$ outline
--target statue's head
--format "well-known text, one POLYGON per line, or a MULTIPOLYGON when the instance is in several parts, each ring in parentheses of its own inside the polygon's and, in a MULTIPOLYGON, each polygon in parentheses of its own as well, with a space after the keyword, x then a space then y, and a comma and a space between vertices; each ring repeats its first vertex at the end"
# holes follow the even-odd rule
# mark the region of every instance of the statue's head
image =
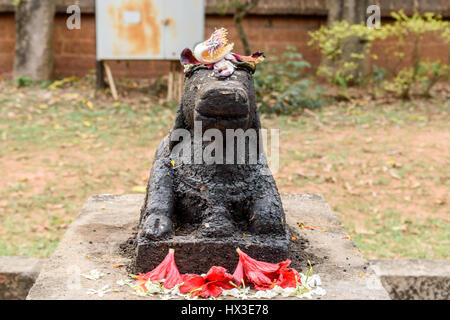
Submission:
POLYGON ((203 131, 210 129, 220 129, 224 134, 226 129, 241 129, 246 130, 250 128, 259 129, 260 125, 258 120, 253 79, 252 75, 255 70, 257 64, 264 60, 263 52, 257 52, 250 56, 242 56, 231 52, 234 44, 228 42, 226 29, 222 28, 214 31, 210 38, 196 46, 193 53, 188 47, 181 52, 180 60, 185 69, 185 82, 183 95, 178 116, 178 126, 184 125, 188 129, 192 129, 196 121, 201 122, 203 131))
POLYGON ((212 71, 205 68, 199 68, 186 76, 183 95, 181 103, 182 113, 186 124, 189 128, 193 128, 195 121, 201 121, 203 130, 214 128, 225 132, 226 129, 241 129, 245 130, 254 126, 254 122, 257 110, 255 100, 255 94, 252 73, 244 68, 235 70, 233 74, 225 78, 219 78, 215 77, 212 71))

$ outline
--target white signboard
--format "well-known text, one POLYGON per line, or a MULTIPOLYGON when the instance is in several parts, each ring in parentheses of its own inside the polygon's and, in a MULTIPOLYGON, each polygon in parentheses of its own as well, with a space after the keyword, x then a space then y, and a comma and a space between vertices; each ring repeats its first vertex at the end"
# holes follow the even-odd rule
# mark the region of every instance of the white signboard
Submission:
POLYGON ((146 60, 150 59, 177 60, 182 50, 187 47, 193 48, 195 44, 204 40, 204 0, 96 0, 96 34, 97 60, 146 60))

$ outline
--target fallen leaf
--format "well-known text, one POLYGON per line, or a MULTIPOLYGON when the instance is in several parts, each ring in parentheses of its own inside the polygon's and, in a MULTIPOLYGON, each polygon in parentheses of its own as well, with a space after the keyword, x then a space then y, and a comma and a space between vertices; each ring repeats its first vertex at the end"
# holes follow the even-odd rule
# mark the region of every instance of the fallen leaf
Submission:
POLYGON ((405 225, 398 225, 400 226, 396 226, 392 227, 392 230, 397 231, 405 231, 407 230, 407 226, 405 225))
POLYGON ((335 177, 331 176, 327 177, 325 177, 325 182, 332 183, 336 183, 337 181, 335 177))
POLYGON ((133 187, 132 190, 133 192, 142 193, 146 193, 146 186, 142 185, 137 185, 133 187))
POLYGON ((350 194, 355 195, 357 194, 353 191, 353 189, 349 183, 347 182, 345 182, 344 186, 345 188, 350 194))
POLYGON ((400 180, 401 178, 395 170, 391 169, 390 168, 389 173, 393 178, 400 180))
POLYGON ((375 232, 364 229, 366 228, 360 227, 357 225, 355 227, 355 232, 362 235, 374 235, 375 233, 375 232))
POLYGON ((421 186, 420 182, 416 182, 418 181, 414 182, 411 186, 411 188, 415 188, 413 189, 420 187, 421 186))

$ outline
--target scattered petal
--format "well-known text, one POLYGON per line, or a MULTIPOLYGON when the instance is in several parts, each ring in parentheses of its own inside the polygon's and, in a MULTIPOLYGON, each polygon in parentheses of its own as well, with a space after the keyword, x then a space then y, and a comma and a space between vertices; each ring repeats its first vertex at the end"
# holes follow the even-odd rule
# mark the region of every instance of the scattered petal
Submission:
POLYGON ((92 269, 89 274, 80 274, 83 276, 88 279, 93 280, 97 280, 105 276, 105 274, 95 269, 92 269))

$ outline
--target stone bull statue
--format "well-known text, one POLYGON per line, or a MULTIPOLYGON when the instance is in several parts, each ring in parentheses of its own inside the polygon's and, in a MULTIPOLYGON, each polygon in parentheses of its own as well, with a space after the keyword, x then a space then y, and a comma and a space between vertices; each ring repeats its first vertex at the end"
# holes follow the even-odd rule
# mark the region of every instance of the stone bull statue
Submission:
MULTIPOLYGON (((174 126, 158 147, 150 175, 144 204, 142 208, 137 243, 137 265, 139 270, 156 266, 151 262, 168 247, 185 247, 185 259, 180 269, 186 272, 197 272, 198 268, 188 266, 199 243, 211 245, 206 248, 212 261, 218 265, 230 265, 235 256, 235 246, 245 245, 249 253, 257 241, 254 256, 276 261, 286 257, 288 250, 288 242, 285 217, 279 193, 268 166, 261 144, 261 126, 255 101, 255 92, 252 75, 255 64, 243 62, 234 64, 231 72, 222 77, 205 65, 192 66, 186 74, 183 93, 174 126), (211 153, 215 161, 211 163, 202 158, 214 142, 220 146, 211 153), (238 139, 229 132, 244 134, 244 139, 238 139), (244 244, 242 239, 247 233, 249 240, 244 244), (213 132, 214 140, 208 133, 213 132)), ((177 261, 183 261, 183 250, 176 249, 177 261)))
MULTIPOLYGON (((227 164, 225 158, 221 164, 182 164, 178 166, 172 153, 176 144, 168 134, 161 143, 156 153, 148 185, 147 194, 141 213, 141 236, 156 240, 172 235, 175 229, 187 229, 206 237, 227 237, 237 232, 240 236, 244 232, 251 234, 284 234, 285 217, 274 178, 269 174, 264 153, 259 148, 259 139, 255 140, 247 139, 246 152, 250 150, 258 150, 256 164, 227 164), (258 144, 252 149, 251 143, 258 144)), ((194 121, 201 123, 202 133, 209 129, 218 129, 226 137, 226 129, 253 129, 258 134, 261 127, 255 102, 255 94, 252 74, 244 69, 237 69, 231 76, 221 80, 211 75, 211 71, 200 68, 187 77, 181 102, 172 132, 178 129, 186 129, 194 136, 194 121)), ((203 142, 201 154, 209 143, 203 142)), ((234 151, 236 156, 238 146, 234 146, 234 151)), ((244 156, 247 163, 249 158, 248 154, 244 156)), ((195 155, 189 158, 194 161, 195 155)), ((193 137, 190 142, 195 143, 193 137)))

